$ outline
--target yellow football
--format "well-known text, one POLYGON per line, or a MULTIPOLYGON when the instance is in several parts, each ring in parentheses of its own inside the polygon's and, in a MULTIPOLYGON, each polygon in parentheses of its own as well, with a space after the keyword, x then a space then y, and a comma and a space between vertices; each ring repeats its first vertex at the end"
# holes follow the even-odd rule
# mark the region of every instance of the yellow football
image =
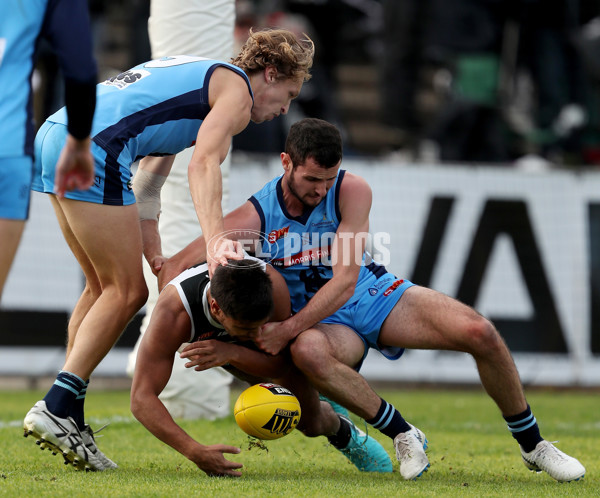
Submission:
POLYGON ((243 391, 238 398, 234 407, 234 416, 239 427, 249 435, 264 440, 271 440, 280 438, 290 433, 297 425, 301 416, 301 410, 299 402, 293 393, 286 388, 276 384, 268 383, 260 383, 252 386, 243 391))

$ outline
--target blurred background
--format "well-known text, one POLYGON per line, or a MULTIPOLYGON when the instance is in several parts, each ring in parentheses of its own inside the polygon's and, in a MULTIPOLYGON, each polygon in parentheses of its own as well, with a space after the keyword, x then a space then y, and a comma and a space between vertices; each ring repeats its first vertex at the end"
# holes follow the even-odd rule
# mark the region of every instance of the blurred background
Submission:
MULTIPOLYGON (((457 297, 494 319, 511 348, 526 384, 600 386, 600 0, 236 0, 236 46, 246 41, 249 28, 282 27, 310 35, 317 47, 312 76, 286 116, 259 126, 251 125, 233 140, 230 207, 239 205, 279 171, 278 158, 290 124, 305 116, 333 121, 342 131, 345 143, 344 167, 366 177, 375 191, 371 231, 390 236, 381 249, 388 268, 400 275, 457 297)), ((34 363, 39 377, 60 368, 67 317, 82 287, 82 277, 61 236, 46 199, 34 196, 31 216, 0 307, 0 379, 19 375, 34 363)), ((151 58, 147 28, 149 0, 89 0, 101 81, 151 58)), ((395 364, 375 357, 365 365, 364 375, 375 380, 478 382, 474 365, 461 354, 412 352, 395 364)), ((54 55, 43 45, 35 76, 37 125, 64 104, 54 55)), ((124 376, 124 357, 136 340, 140 321, 137 317, 96 373, 110 377, 124 376)))
MULTIPOLYGON (((253 126, 235 140, 234 150, 254 152, 280 152, 289 124, 304 115, 333 121, 344 130, 348 153, 405 161, 443 162, 456 161, 511 165, 524 163, 600 167, 600 0, 236 0, 236 43, 239 47, 247 37, 249 28, 282 27, 307 34, 317 43, 313 77, 295 103, 289 116, 256 130, 253 126)), ((149 0, 90 0, 97 59, 104 79, 151 58, 147 30, 149 0)), ((45 50, 39 66, 40 89, 44 89, 37 111, 38 124, 62 104, 56 63, 51 52, 45 50)))

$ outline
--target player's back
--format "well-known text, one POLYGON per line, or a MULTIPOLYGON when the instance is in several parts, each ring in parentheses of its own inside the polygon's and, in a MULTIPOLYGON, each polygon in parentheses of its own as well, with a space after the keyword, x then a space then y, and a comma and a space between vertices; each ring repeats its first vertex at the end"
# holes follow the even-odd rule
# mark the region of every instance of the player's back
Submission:
MULTIPOLYGON (((214 70, 219 67, 227 67, 247 80, 250 96, 251 92, 246 75, 239 68, 220 61, 190 56, 173 56, 147 62, 106 80, 98 85, 96 112, 92 132, 93 140, 125 166, 138 158, 150 155, 175 154, 194 144, 201 123, 210 110, 208 95, 208 83, 214 70)), ((65 110, 61 109, 47 120, 64 124, 66 120, 65 110)))

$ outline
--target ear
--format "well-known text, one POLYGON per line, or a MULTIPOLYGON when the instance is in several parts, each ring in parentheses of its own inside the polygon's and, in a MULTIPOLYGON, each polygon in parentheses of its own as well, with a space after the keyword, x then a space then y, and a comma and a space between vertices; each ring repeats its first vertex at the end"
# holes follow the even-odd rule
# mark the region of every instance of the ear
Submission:
POLYGON ((280 155, 281 162, 283 167, 285 171, 288 171, 292 166, 292 162, 290 157, 288 153, 282 152, 280 155))
POLYGON ((264 69, 265 80, 268 84, 272 84, 276 82, 277 78, 277 69, 272 66, 269 66, 264 69))
POLYGON ((209 303, 210 310, 213 316, 219 319, 222 314, 222 311, 215 299, 211 297, 209 303))

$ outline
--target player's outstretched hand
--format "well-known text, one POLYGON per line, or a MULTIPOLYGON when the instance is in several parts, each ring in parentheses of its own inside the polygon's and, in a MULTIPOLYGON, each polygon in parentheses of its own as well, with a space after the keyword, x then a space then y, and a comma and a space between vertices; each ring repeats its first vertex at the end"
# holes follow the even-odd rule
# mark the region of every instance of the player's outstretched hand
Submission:
POLYGON ((93 156, 90 149, 92 139, 88 138, 81 140, 76 139, 68 134, 67 138, 56 166, 54 189, 59 198, 64 198, 65 192, 77 189, 82 190, 88 189, 93 185, 95 173, 94 162, 93 156))
POLYGON ((221 444, 205 446, 200 445, 193 455, 188 458, 209 476, 224 476, 241 477, 242 473, 235 469, 241 469, 243 464, 229 461, 224 457, 223 453, 239 454, 241 450, 237 447, 221 444))

